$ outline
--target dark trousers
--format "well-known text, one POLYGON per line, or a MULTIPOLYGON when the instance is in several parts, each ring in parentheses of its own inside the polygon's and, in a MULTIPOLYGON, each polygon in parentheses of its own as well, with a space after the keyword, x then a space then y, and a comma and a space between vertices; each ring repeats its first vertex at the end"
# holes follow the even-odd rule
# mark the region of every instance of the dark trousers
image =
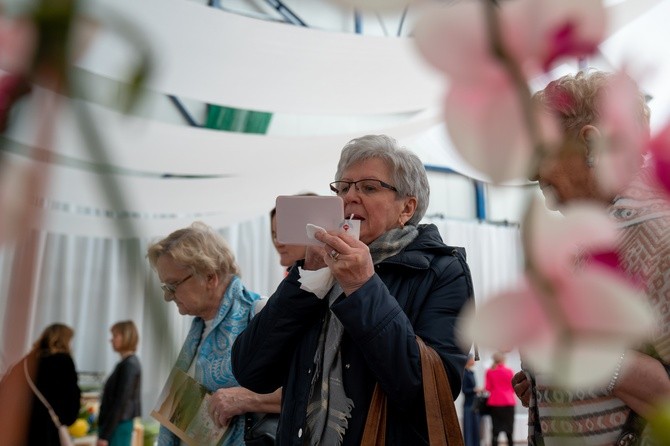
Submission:
POLYGON ((503 432, 507 435, 508 445, 513 445, 513 433, 515 410, 515 406, 489 406, 492 426, 492 446, 498 446, 498 437, 499 433, 503 432))

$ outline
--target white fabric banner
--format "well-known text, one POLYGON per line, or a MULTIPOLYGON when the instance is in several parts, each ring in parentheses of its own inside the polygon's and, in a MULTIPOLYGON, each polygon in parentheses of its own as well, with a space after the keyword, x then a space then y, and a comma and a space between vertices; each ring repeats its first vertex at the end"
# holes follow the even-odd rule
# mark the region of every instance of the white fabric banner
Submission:
MULTIPOLYGON (((320 30, 249 18, 194 2, 179 0, 92 0, 83 3, 94 17, 99 17, 103 24, 111 11, 137 26, 150 46, 154 70, 147 87, 160 92, 227 106, 261 111, 332 114, 354 114, 391 113, 421 110, 433 105, 442 94, 444 82, 438 74, 424 62, 414 47, 411 39, 360 35, 320 30)), ((117 80, 127 80, 138 55, 135 47, 117 34, 103 28, 76 65, 88 71, 117 80)))

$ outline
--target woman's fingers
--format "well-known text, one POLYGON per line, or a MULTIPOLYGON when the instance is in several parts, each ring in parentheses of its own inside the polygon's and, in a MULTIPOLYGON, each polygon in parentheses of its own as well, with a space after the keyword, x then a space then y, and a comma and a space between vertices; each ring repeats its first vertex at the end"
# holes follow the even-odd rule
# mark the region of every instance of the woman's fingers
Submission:
POLYGON ((324 231, 320 231, 314 235, 316 239, 326 244, 326 253, 330 254, 334 250, 341 253, 345 253, 349 252, 350 248, 356 248, 359 244, 364 245, 359 240, 345 233, 331 234, 324 231))

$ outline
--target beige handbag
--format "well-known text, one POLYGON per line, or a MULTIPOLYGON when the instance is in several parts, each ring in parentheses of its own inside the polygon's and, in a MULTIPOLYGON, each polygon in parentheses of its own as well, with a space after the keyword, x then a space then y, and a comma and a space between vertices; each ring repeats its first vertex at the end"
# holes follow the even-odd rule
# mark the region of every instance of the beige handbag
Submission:
POLYGON ((45 406, 58 430, 60 442, 61 446, 75 446, 69 434, 67 427, 62 424, 54 410, 43 395, 37 388, 29 375, 27 368, 27 360, 23 360, 24 373, 27 381, 30 387, 35 394, 45 406))
MULTIPOLYGON (((417 343, 419 347, 421 359, 426 416, 428 428, 429 442, 431 446, 463 446, 463 439, 448 379, 441 359, 435 350, 428 346, 417 336, 417 343)), ((361 443, 361 446, 386 446, 386 412, 387 399, 378 383, 374 390, 361 443)))

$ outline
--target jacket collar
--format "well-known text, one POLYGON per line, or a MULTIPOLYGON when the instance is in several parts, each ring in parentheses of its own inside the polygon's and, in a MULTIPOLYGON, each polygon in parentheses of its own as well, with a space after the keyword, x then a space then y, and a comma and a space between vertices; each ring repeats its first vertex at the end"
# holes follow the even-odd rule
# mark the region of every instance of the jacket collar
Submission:
POLYGON ((464 255, 464 248, 457 248, 446 245, 443 241, 435 224, 424 224, 417 227, 419 234, 404 250, 397 254, 382 261, 381 264, 391 264, 402 265, 406 267, 420 269, 428 269, 432 259, 436 254, 449 255, 453 255, 454 250, 461 250, 464 255))

